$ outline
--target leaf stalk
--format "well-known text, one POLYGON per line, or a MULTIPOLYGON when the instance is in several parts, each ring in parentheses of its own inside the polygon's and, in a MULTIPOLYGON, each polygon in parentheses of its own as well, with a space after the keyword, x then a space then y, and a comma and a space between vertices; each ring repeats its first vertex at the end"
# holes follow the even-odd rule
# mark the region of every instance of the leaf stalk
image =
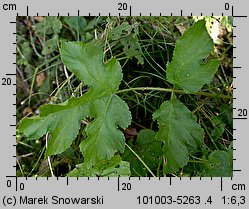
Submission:
POLYGON ((172 92, 179 94, 189 94, 200 95, 210 97, 219 97, 225 99, 233 99, 233 97, 229 95, 219 94, 215 94, 207 92, 203 92, 201 91, 193 93, 188 93, 182 90, 171 89, 156 87, 136 87, 132 88, 119 90, 116 92, 118 94, 127 92, 132 91, 160 91, 173 93, 172 92))
POLYGON ((156 177, 149 167, 144 163, 144 162, 134 150, 126 143, 125 144, 128 148, 139 160, 145 167, 153 177, 156 177))

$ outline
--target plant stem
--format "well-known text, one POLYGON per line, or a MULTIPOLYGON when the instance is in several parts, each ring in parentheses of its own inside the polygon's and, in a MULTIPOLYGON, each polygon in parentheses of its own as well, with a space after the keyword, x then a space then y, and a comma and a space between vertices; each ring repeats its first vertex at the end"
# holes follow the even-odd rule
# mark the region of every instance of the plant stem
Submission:
POLYGON ((199 118, 200 118, 200 119, 205 130, 207 134, 212 142, 216 149, 217 150, 219 150, 218 145, 217 147, 216 143, 210 133, 207 127, 202 119, 202 118, 199 113, 197 113, 199 118))
POLYGON ((189 163, 198 163, 207 164, 209 162, 204 161, 190 160, 189 159, 189 163))
POLYGON ((32 169, 28 174, 27 177, 29 177, 34 170, 38 168, 38 163, 39 163, 42 156, 45 151, 46 147, 47 146, 44 146, 41 152, 41 153, 38 158, 35 164, 32 169))
POLYGON ((132 91, 153 91, 151 90, 157 91, 172 92, 180 94, 188 94, 201 95, 209 97, 219 97, 225 99, 232 99, 233 97, 228 95, 218 94, 214 94, 206 92, 199 92, 191 93, 187 93, 182 90, 169 89, 165 88, 153 87, 135 87, 133 88, 132 88, 120 90, 116 92, 117 94, 132 91))
POLYGON ((145 167, 153 177, 156 177, 150 169, 138 155, 126 142, 125 144, 129 149, 139 160, 145 167))
MULTIPOLYGON (((49 167, 51 174, 52 177, 54 177, 54 175, 51 163, 50 156, 48 156, 47 159, 49 167)), ((50 133, 46 133, 46 150, 48 146, 49 134, 50 133)))

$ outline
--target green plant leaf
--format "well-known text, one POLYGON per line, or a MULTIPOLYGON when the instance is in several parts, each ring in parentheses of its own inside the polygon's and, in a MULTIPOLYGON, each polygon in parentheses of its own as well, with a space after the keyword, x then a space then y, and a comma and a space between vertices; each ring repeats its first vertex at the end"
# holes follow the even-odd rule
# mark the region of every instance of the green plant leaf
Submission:
POLYGON ((90 44, 85 44, 81 42, 65 42, 61 44, 61 54, 62 60, 69 70, 74 73, 77 77, 91 88, 88 93, 92 95, 90 95, 91 99, 96 98, 100 98, 106 95, 110 95, 116 92, 122 79, 122 70, 120 65, 115 58, 110 59, 108 63, 103 64, 104 55, 102 51, 98 46, 90 44))
POLYGON ((208 158, 209 163, 205 167, 203 171, 202 172, 202 176, 215 177, 231 177, 233 173, 233 154, 232 149, 229 148, 228 152, 224 151, 217 150, 211 153, 208 158))
POLYGON ((132 58, 134 57, 138 60, 138 64, 144 65, 144 60, 142 56, 142 53, 139 41, 136 34, 134 33, 130 33, 129 35, 125 37, 120 39, 120 43, 124 46, 123 50, 128 58, 132 58))
POLYGON ((25 118, 21 120, 19 125, 18 130, 26 135, 30 140, 34 140, 40 138, 48 132, 50 133, 50 138, 46 152, 46 156, 60 153, 66 150, 70 145, 77 135, 80 127, 80 122, 83 118, 89 114, 89 108, 84 97, 78 99, 76 98, 72 98, 61 104, 57 105, 52 104, 44 105, 40 109, 40 115, 29 118, 25 118))
POLYGON ((118 131, 118 126, 124 129, 130 124, 131 116, 128 107, 125 102, 116 95, 112 95, 103 97, 92 102, 91 113, 95 120, 89 124, 86 128, 86 132, 88 136, 80 145, 80 148, 84 156, 86 161, 90 164, 95 164, 100 159, 109 159, 118 151, 123 152, 125 145, 125 139, 123 134, 119 129, 118 131))
POLYGON ((201 89, 204 84, 209 84, 212 80, 217 69, 219 64, 219 60, 211 60, 204 62, 203 60, 209 55, 211 51, 213 46, 213 42, 206 29, 205 24, 205 19, 197 22, 194 26, 186 30, 182 37, 178 40, 176 44, 175 49, 171 63, 167 64, 167 81, 173 84, 177 88, 183 89, 186 93, 190 93, 195 92, 201 89))
POLYGON ((138 152, 138 154, 143 160, 148 167, 152 170, 156 169, 158 167, 160 160, 161 159, 159 159, 162 154, 162 142, 158 141, 156 141, 155 136, 156 135, 154 131, 149 129, 144 129, 139 132, 136 143, 138 152))
POLYGON ((67 176, 70 177, 96 177, 96 176, 100 177, 104 177, 109 176, 107 177, 124 176, 130 176, 130 167, 129 162, 122 161, 121 157, 119 156, 115 156, 110 160, 101 160, 98 162, 93 166, 89 168, 89 167, 85 165, 85 163, 77 165, 75 169, 70 172, 67 176))
POLYGON ((55 51, 57 47, 58 37, 58 35, 54 35, 53 37, 45 42, 44 47, 42 50, 42 55, 47 55, 55 51))
POLYGON ((188 163, 189 159, 189 154, 196 152, 198 147, 202 146, 204 136, 204 132, 203 130, 196 121, 194 117, 184 104, 177 100, 175 96, 169 101, 165 101, 160 107, 153 115, 153 119, 158 121, 159 129, 156 135, 156 139, 164 142, 163 151, 165 156, 167 160, 166 165, 164 168, 164 172, 168 173, 177 171, 188 163))
POLYGON ((213 128, 211 132, 211 134, 212 138, 216 141, 221 137, 225 130, 226 125, 222 120, 220 117, 221 116, 215 115, 217 116, 212 116, 211 119, 212 125, 213 123, 213 128))
POLYGON ((63 17, 64 22, 71 28, 75 31, 78 31, 79 33, 83 33, 85 29, 87 26, 87 22, 85 18, 86 17, 80 16, 72 16, 68 17, 63 17))
MULTIPOLYGON (((130 142, 128 142, 129 144, 132 148, 150 169, 152 170, 156 169, 159 165, 161 160, 160 158, 162 155, 162 142, 160 141, 156 141, 155 136, 155 132, 152 130, 148 129, 144 129, 139 132, 139 133, 135 144, 130 142)), ((129 161, 130 163, 131 170, 132 174, 132 176, 147 176, 148 171, 139 160, 134 155, 129 149, 126 149, 123 155, 122 154, 123 159, 129 161)))
POLYGON ((39 116, 28 118, 21 120, 18 130, 24 134, 30 139, 36 139, 49 132, 51 136, 46 152, 46 156, 61 153, 67 149, 78 134, 81 121, 87 116, 95 118, 86 128, 87 138, 81 143, 80 147, 84 155, 85 165, 92 166, 101 159, 110 160, 117 151, 124 152, 125 139, 119 127, 124 129, 130 124, 131 116, 127 104, 119 97, 114 93, 117 91, 122 78, 122 73, 121 68, 117 60, 114 57, 105 64, 103 62, 103 53, 97 46, 90 44, 86 44, 79 42, 69 42, 61 44, 61 54, 62 60, 69 70, 75 74, 91 88, 86 94, 79 98, 71 98, 62 104, 56 105, 49 104, 41 107, 39 116))
POLYGON ((116 40, 120 39, 123 34, 123 32, 127 32, 126 33, 133 28, 127 23, 129 22, 123 22, 122 24, 117 26, 111 30, 110 29, 110 33, 109 35, 111 40, 116 40))
POLYGON ((60 31, 62 27, 62 23, 61 22, 57 17, 53 16, 48 16, 50 17, 44 17, 44 19, 40 22, 38 22, 35 26, 35 31, 42 36, 44 36, 44 34, 54 34, 54 33, 58 34, 60 31))

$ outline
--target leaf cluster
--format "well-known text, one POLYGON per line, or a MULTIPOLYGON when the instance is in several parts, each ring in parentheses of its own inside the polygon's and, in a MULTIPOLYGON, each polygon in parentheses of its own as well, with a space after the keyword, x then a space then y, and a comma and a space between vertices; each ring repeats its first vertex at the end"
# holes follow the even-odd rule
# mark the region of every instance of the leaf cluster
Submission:
MULTIPOLYGON (((73 176, 145 176, 188 175, 215 176, 219 175, 226 176, 232 176, 232 150, 228 145, 221 145, 219 141, 227 128, 229 111, 224 103, 218 115, 204 118, 207 114, 203 109, 197 98, 206 103, 207 97, 211 97, 222 103, 229 101, 230 97, 221 93, 212 93, 200 92, 203 87, 211 84, 221 62, 212 58, 213 42, 206 29, 205 20, 198 21, 181 35, 176 35, 174 31, 165 35, 164 29, 161 25, 159 19, 139 18, 124 19, 112 18, 87 20, 83 17, 65 17, 61 20, 54 18, 45 18, 33 27, 39 37, 43 35, 49 39, 44 42, 46 47, 41 50, 41 55, 47 58, 53 53, 60 55, 66 75, 71 97, 68 93, 59 103, 56 95, 50 103, 39 107, 39 115, 23 118, 19 123, 18 132, 23 134, 30 140, 36 140, 50 134, 44 157, 69 155, 69 150, 75 150, 69 159, 74 159, 77 154, 76 166, 66 175, 73 176), (160 34, 161 40, 156 39, 156 45, 162 41, 175 39, 173 44, 172 53, 170 44, 166 50, 168 55, 163 57, 161 49, 155 52, 156 56, 149 52, 150 44, 146 44, 145 34, 151 38, 152 28, 157 30, 155 37, 160 34), (152 69, 142 76, 136 76, 130 82, 128 77, 141 73, 130 69, 129 60, 141 68, 145 66, 144 62, 150 63, 152 69), (145 84, 147 79, 153 80, 157 76, 157 85, 163 86, 156 89, 168 92, 163 97, 154 92, 152 85, 145 84), (136 114, 141 114, 133 105, 137 99, 136 105, 141 106, 144 114, 150 116, 150 127, 146 121, 137 120, 136 114), (92 32, 96 26, 103 34, 96 41, 92 32), (144 88, 144 87, 153 91, 145 95, 136 92, 144 88), (132 125, 141 131, 129 135, 132 125), (161 67, 156 60, 161 58, 166 67, 161 67), (106 27, 98 26, 101 21, 106 22, 106 27), (79 85, 76 89, 72 90, 72 84, 79 85), (149 60, 157 64, 157 67, 153 66, 149 60), (73 41, 65 41, 70 39, 69 32, 73 41), (108 47, 102 44, 108 42, 108 47), (72 75, 77 77, 72 81, 72 75), (56 52, 59 44, 61 48, 56 52), (210 141, 205 141, 208 136, 210 141)), ((149 39, 152 44, 154 39, 149 39)))

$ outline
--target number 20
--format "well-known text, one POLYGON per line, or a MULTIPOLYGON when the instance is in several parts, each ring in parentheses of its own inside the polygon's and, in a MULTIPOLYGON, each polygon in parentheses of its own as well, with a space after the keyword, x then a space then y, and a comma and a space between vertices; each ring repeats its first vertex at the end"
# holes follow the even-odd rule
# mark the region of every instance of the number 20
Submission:
POLYGON ((118 10, 127 10, 127 7, 128 9, 127 3, 118 3, 118 10))

